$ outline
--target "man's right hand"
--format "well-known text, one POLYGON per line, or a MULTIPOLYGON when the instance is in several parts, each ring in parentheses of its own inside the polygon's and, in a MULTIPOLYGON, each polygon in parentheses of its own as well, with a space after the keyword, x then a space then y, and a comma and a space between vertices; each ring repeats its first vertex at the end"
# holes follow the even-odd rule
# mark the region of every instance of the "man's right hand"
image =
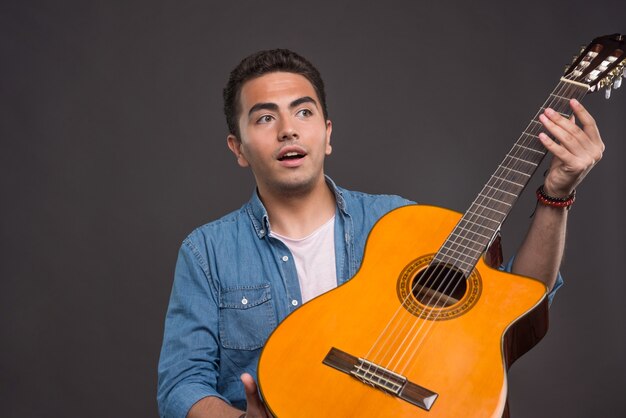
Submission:
POLYGON ((210 396, 203 398, 194 404, 188 413, 186 418, 212 418, 216 417, 223 418, 238 418, 242 417, 251 418, 272 418, 273 416, 265 406, 260 397, 256 383, 250 374, 245 373, 240 376, 244 386, 247 402, 247 410, 243 415, 241 410, 235 408, 218 397, 210 396))
POLYGON ((252 376, 247 373, 241 374, 241 380, 243 383, 245 391, 247 403, 247 410, 244 418, 271 418, 272 415, 264 404, 259 395, 257 385, 252 376))

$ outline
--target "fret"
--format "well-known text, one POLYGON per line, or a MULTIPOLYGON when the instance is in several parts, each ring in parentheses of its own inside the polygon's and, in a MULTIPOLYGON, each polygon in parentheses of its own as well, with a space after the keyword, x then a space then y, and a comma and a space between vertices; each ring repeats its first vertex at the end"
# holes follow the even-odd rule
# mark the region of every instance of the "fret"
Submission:
MULTIPOLYGON (((471 255, 461 251, 448 247, 444 247, 443 250, 448 252, 445 254, 450 257, 450 253, 455 253, 457 254, 461 257, 469 259, 473 259, 476 255, 480 256, 481 253, 482 255, 482 251, 472 249, 472 251, 476 253, 474 256, 471 255)), ((458 260, 461 261, 463 260, 458 260)))
MULTIPOLYGON (((516 143, 514 146, 515 147, 523 148, 525 150, 531 151, 538 154, 545 155, 545 151, 532 148, 519 144, 516 143)), ((523 133, 526 135, 527 135, 534 136, 527 133, 523 133)))
POLYGON ((525 132, 522 134, 528 136, 526 137, 531 137, 537 139, 539 139, 539 137, 540 136, 529 133, 525 132))
POLYGON ((494 178, 510 183, 523 188, 525 186, 522 184, 520 184, 510 180, 497 176, 495 174, 491 177, 494 178))
POLYGON ((462 247, 472 251, 480 251, 482 252, 485 246, 483 243, 471 241, 472 240, 465 240, 471 242, 469 243, 475 245, 478 247, 474 247, 463 244, 457 241, 451 241, 447 243, 446 244, 443 248, 452 248, 453 243, 455 247, 462 247))
MULTIPOLYGON (((506 205, 510 207, 511 205, 506 202, 497 199, 493 197, 491 197, 481 193, 479 193, 479 196, 492 200, 493 200, 506 205)), ((488 187, 515 197, 517 199, 518 195, 498 188, 487 184, 485 187, 488 187)))
POLYGON ((498 230, 497 229, 493 229, 477 223, 470 220, 464 217, 461 220, 459 223, 464 221, 475 225, 488 230, 494 233, 498 230))
POLYGON ((509 158, 517 160, 523 163, 526 163, 532 165, 533 167, 537 167, 538 164, 535 163, 522 158, 516 157, 509 154, 504 158, 509 158))
MULTIPOLYGON (((484 247, 483 245, 479 243, 474 243, 480 245, 481 249, 478 249, 467 246, 458 242, 454 241, 453 244, 459 247, 462 247, 472 251, 481 252, 484 247)), ((447 245, 443 248, 450 248, 450 245, 447 245)))
MULTIPOLYGON (((565 118, 569 119, 570 115, 571 114, 567 114, 562 112, 555 109, 552 110, 554 110, 558 113, 565 118)), ((546 108, 544 107, 539 108, 543 111, 545 111, 546 108)))
POLYGON ((468 210, 465 215, 470 214, 473 216, 479 217, 485 219, 490 222, 495 222, 493 223, 499 224, 499 222, 498 221, 483 215, 473 212, 470 210, 468 210))
MULTIPOLYGON (((465 231, 469 233, 475 234, 488 240, 491 240, 491 237, 480 233, 479 232, 470 230, 463 227, 458 227, 457 229, 465 231)), ((452 232, 451 235, 452 236, 464 237, 466 239, 471 240, 470 238, 466 237, 463 236, 456 232, 452 232)))
POLYGON ((472 207, 473 206, 476 205, 491 211, 496 212, 501 215, 506 216, 507 214, 507 213, 499 211, 493 208, 477 203, 473 203, 472 207))
POLYGON ((528 124, 529 129, 537 129, 538 132, 544 132, 546 131, 546 127, 542 123, 537 120, 533 120, 535 119, 531 120, 529 126, 528 124))
POLYGON ((560 99, 565 100, 569 103, 570 98, 562 96, 552 93, 549 95, 560 99))
MULTIPOLYGON (((446 259, 465 264, 466 265, 472 267, 475 263, 475 261, 468 261, 467 262, 468 257, 471 260, 472 260, 472 257, 471 257, 466 254, 456 252, 461 255, 462 259, 458 256, 452 255, 448 253, 440 253, 440 254, 443 259, 437 261, 447 261, 444 259, 446 259)), ((442 248, 441 251, 450 251, 446 248, 442 248)), ((476 260, 479 258, 482 253, 478 254, 475 255, 477 255, 476 260)))
POLYGON ((531 177, 529 174, 516 170, 506 166, 502 166, 501 163, 498 167, 503 169, 511 171, 524 176, 527 177, 531 177))

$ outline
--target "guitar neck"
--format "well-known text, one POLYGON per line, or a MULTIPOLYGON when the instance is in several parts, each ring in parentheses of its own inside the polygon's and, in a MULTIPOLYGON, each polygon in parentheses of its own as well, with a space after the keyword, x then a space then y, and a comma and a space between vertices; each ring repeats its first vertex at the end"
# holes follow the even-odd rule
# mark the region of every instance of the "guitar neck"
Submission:
POLYGON ((455 266, 468 276, 500 228, 514 204, 545 156, 547 151, 538 138, 539 133, 549 134, 539 120, 539 115, 549 107, 568 118, 573 114, 568 101, 573 98, 580 100, 588 93, 588 86, 562 79, 560 81, 494 172, 435 256, 434 260, 455 266))

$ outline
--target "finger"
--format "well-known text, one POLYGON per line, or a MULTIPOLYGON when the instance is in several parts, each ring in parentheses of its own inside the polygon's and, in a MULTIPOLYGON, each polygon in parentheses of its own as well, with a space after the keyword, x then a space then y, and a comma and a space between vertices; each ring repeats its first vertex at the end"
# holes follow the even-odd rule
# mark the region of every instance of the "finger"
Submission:
POLYGON ((248 415, 252 417, 257 416, 263 416, 261 411, 265 412, 265 407, 259 396, 258 391, 257 385, 252 376, 247 373, 245 373, 240 376, 240 378, 243 384, 246 396, 247 404, 248 405, 247 410, 248 415))
POLYGON ((584 136, 584 132, 576 126, 577 132, 574 134, 564 127, 564 121, 571 124, 571 121, 570 121, 558 114, 553 110, 548 108, 545 112, 538 117, 544 126, 560 144, 573 154, 581 154, 589 145, 588 141, 583 140, 579 140, 579 137, 584 136))
POLYGON ((581 129, 575 122, 573 114, 570 118, 565 117, 561 114, 553 109, 547 108, 543 114, 552 123, 562 129, 565 134, 570 136, 571 138, 564 137, 566 140, 569 139, 578 141, 583 146, 589 145, 590 141, 586 136, 586 132, 581 129))
POLYGON ((537 136, 547 150, 560 160, 564 162, 573 157, 572 153, 568 151, 565 147, 554 142, 546 133, 541 133, 537 136))
POLYGON ((570 102, 570 106, 574 112, 574 115, 577 117, 583 128, 588 135, 591 141, 597 144, 602 144, 601 136, 600 136, 595 119, 591 115, 577 99, 571 99, 570 102))
POLYGON ((575 99, 570 99, 570 106, 573 111, 575 116, 577 117, 581 124, 586 126, 589 125, 594 125, 596 124, 595 120, 579 101, 575 99))

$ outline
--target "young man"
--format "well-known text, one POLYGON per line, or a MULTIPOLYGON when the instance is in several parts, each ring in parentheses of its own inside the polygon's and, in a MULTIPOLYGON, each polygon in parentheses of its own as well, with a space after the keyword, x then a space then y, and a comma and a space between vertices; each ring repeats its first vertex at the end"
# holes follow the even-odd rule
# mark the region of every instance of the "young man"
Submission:
MULTIPOLYGON (((230 133, 226 141, 241 167, 251 167, 257 187, 251 199, 239 210, 195 230, 184 241, 180 251, 165 327, 165 332, 159 367, 158 401, 161 417, 262 417, 269 416, 258 394, 255 382, 258 357, 269 334, 287 315, 308 300, 348 280, 358 270, 367 236, 374 223, 388 211, 411 202, 396 196, 363 194, 339 188, 324 173, 324 158, 331 153, 332 125, 326 110, 324 86, 318 71, 305 59, 287 49, 260 52, 245 59, 233 70, 224 93, 226 117, 230 133)), ((577 101, 570 104, 583 128, 549 109, 539 118, 558 143, 541 133, 540 139, 554 157, 544 184, 544 193, 555 198, 567 198, 601 157, 604 147, 593 119, 577 101)), ((560 285, 557 278, 564 245, 567 209, 548 204, 539 204, 529 231, 510 268, 514 273, 542 279, 552 292, 560 285)))

